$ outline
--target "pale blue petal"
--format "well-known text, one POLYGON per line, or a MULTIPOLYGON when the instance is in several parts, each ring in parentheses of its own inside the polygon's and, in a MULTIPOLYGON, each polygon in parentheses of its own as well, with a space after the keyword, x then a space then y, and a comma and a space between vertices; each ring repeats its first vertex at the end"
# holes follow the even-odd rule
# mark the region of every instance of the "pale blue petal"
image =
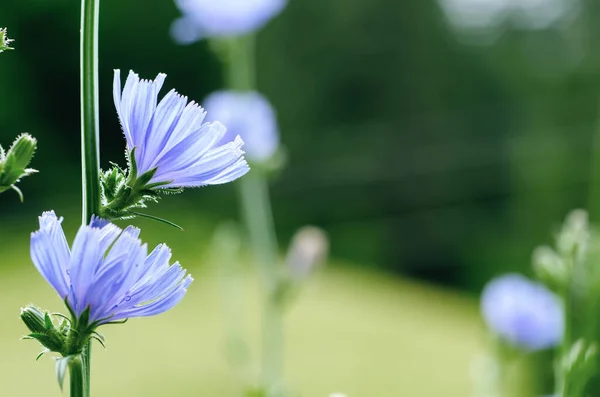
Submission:
POLYGON ((564 316, 562 307, 558 297, 541 284, 529 280, 519 274, 508 274, 492 280, 484 289, 481 300, 481 308, 483 317, 491 331, 507 341, 524 349, 533 350, 545 349, 559 344, 562 338, 564 327, 564 316))
POLYGON ((171 179, 181 179, 181 176, 189 173, 188 169, 196 163, 218 142, 221 140, 225 133, 225 127, 220 123, 216 122, 214 123, 206 123, 197 130, 191 133, 177 145, 170 150, 160 161, 157 165, 158 170, 154 177, 155 180, 165 181, 171 179))
POLYGON ((85 309, 85 297, 90 286, 92 284, 93 276, 97 269, 102 264, 104 253, 101 248, 102 229, 92 228, 88 226, 82 226, 76 236, 73 244, 70 265, 70 275, 73 301, 70 299, 71 306, 78 315, 85 309))
POLYGON ((186 104, 186 98, 178 94, 175 90, 171 90, 159 103, 150 125, 149 130, 145 140, 145 157, 142 163, 138 164, 138 167, 143 173, 151 169, 151 165, 155 162, 159 154, 167 144, 180 119, 186 104))
POLYGON ((239 158, 234 164, 223 170, 218 174, 205 181, 205 185, 215 185, 227 183, 231 182, 241 177, 250 171, 250 167, 244 158, 239 158))
POLYGON ((159 166, 160 168, 162 158, 181 142, 185 140, 190 134, 201 127, 206 113, 205 113, 203 109, 193 102, 191 102, 185 107, 177 124, 173 130, 169 138, 164 145, 161 150, 152 163, 152 167, 159 166))
POLYGON ((70 251, 63 231, 61 226, 62 218, 58 219, 53 211, 45 213, 39 218, 40 230, 31 234, 31 248, 30 248, 32 260, 35 266, 42 275, 53 287, 63 299, 68 295, 69 289, 69 277, 67 272, 67 268, 70 258, 70 251))
MULTIPOLYGON (((203 36, 212 37, 243 35, 259 29, 271 19, 281 12, 288 1, 284 0, 176 0, 177 6, 187 19, 194 24, 199 32, 198 39, 203 36)), ((186 35, 184 42, 188 42, 194 38, 190 35, 186 35)))
POLYGON ((141 241, 134 236, 124 232, 115 243, 106 256, 103 266, 103 270, 94 276, 93 286, 90 289, 86 301, 92 307, 91 320, 93 321, 112 316, 112 309, 122 296, 138 278, 147 253, 147 245, 141 245, 141 241))
POLYGON ((131 129, 135 127, 131 125, 131 115, 133 107, 136 89, 139 82, 139 76, 132 71, 129 72, 129 73, 123 89, 119 106, 117 107, 119 116, 126 139, 129 152, 135 147, 134 140, 134 133, 131 129))
POLYGON ((119 305, 123 311, 124 310, 132 306, 151 302, 161 298, 175 288, 182 280, 185 276, 186 272, 177 262, 171 266, 167 267, 160 276, 156 279, 154 283, 148 283, 142 288, 132 290, 132 291, 124 296, 119 305))
POLYGON ((140 305, 116 314, 113 318, 115 320, 126 318, 148 316, 156 315, 167 311, 177 305, 183 298, 187 290, 193 279, 189 274, 184 280, 179 283, 179 285, 168 294, 157 300, 147 305, 140 305))
POLYGON ((134 295, 138 293, 138 291, 145 289, 150 285, 157 282, 168 269, 169 267, 169 261, 171 257, 171 252, 169 248, 166 244, 159 244, 146 259, 144 262, 143 269, 141 276, 125 295, 134 295))
MULTIPOLYGON (((241 149, 243 142, 238 135, 234 141, 210 150, 202 157, 192 165, 186 169, 185 174, 181 173, 174 183, 178 186, 185 187, 203 186, 214 180, 218 180, 220 175, 223 173, 234 176, 241 176, 248 172, 249 168, 243 157, 243 152, 241 149)), ((175 179, 176 173, 172 172, 160 176, 166 180, 175 179)))
POLYGON ((199 40, 202 36, 201 31, 198 29, 197 24, 190 18, 182 17, 175 20, 171 25, 170 30, 170 34, 173 40, 178 44, 182 45, 186 45, 191 44, 199 40))
POLYGON ((257 92, 218 91, 211 94, 205 99, 204 104, 209 116, 208 120, 218 120, 227 126, 227 134, 224 139, 223 144, 234 139, 236 135, 240 135, 244 141, 244 149, 247 157, 250 161, 263 162, 271 158, 278 150, 280 142, 276 116, 273 108, 269 102, 264 96, 257 92))
POLYGON ((120 70, 115 68, 113 75, 113 98, 114 104, 120 121, 123 119, 121 111, 121 87, 120 70))

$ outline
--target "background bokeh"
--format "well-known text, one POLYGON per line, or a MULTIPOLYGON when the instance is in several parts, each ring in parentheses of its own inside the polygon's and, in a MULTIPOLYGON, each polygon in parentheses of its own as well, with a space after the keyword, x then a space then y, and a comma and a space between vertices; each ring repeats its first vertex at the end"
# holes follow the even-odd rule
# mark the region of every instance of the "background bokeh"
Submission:
MULTIPOLYGON (((308 397, 344 390, 351 396, 396 396, 406 393, 466 396, 472 389, 472 361, 485 346, 475 299, 486 280, 509 269, 529 273, 531 250, 540 243, 547 243, 567 212, 576 207, 590 208, 593 221, 600 210, 596 132, 600 129, 598 99, 600 80, 599 31, 600 5, 592 0, 291 0, 286 10, 258 35, 258 87, 275 105, 289 164, 272 179, 272 199, 282 253, 295 229, 312 223, 326 230, 331 240, 331 263, 310 282, 288 317, 288 379, 308 397)), ((17 384, 26 389, 23 395, 48 388, 46 395, 59 395, 48 358, 34 364, 35 345, 17 340, 25 330, 18 320, 18 307, 31 301, 57 311, 62 307, 28 260, 28 233, 36 228, 36 216, 50 208, 65 217, 65 230, 72 237, 80 220, 79 93, 79 1, 5 0, 0 5, 0 26, 6 26, 17 50, 0 55, 0 141, 5 146, 23 130, 39 138, 39 149, 32 165, 42 172, 21 182, 25 203, 9 192, 0 196, 0 287, 2 291, 0 341, 7 365, 1 372, 0 395, 14 395, 17 384)), ((223 353, 223 325, 217 277, 208 255, 212 232, 220 222, 239 217, 234 185, 189 190, 151 207, 150 212, 185 226, 184 234, 154 222, 136 221, 150 243, 168 242, 177 257, 198 276, 183 306, 163 317, 140 320, 107 331, 109 351, 97 350, 94 386, 100 395, 162 395, 180 386, 180 395, 221 395, 234 389, 223 353)), ((171 0, 101 1, 100 52, 101 161, 123 163, 124 142, 112 102, 112 69, 132 69, 147 79, 167 72, 164 93, 172 87, 198 101, 222 86, 222 67, 205 42, 177 47, 169 37, 169 25, 180 14, 171 0)), ((250 297, 256 287, 248 265, 247 285, 250 297)), ((251 330, 256 311, 251 303, 246 311, 251 330)))

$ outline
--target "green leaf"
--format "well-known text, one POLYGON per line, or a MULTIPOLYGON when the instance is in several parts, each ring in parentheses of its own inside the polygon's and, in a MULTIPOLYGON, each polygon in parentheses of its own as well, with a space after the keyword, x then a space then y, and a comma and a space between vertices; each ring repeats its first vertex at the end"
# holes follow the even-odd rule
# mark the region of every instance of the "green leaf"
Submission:
POLYGON ((38 354, 38 356, 36 356, 36 361, 40 360, 38 359, 40 358, 45 354, 51 351, 48 349, 44 349, 43 351, 38 354))
POLYGON ((46 312, 44 318, 46 330, 47 329, 49 330, 54 328, 52 321, 48 312, 46 312))
POLYGON ((13 184, 13 185, 10 186, 12 190, 13 190, 18 194, 21 204, 24 200, 24 196, 22 192, 17 186, 13 184))
POLYGON ((38 341, 43 346, 51 351, 57 352, 61 352, 63 349, 63 341, 60 335, 53 334, 39 333, 31 333, 22 339, 34 339, 38 341))
POLYGON ((135 147, 129 152, 127 152, 127 158, 129 166, 128 185, 131 185, 130 186, 134 184, 136 179, 137 179, 137 164, 135 158, 135 152, 136 148, 135 147))
POLYGON ((103 339, 101 339, 97 336, 96 335, 92 335, 92 338, 96 340, 101 344, 104 349, 106 349, 106 347, 103 339))
POLYGON ((61 358, 57 358, 56 365, 56 374, 59 385, 61 390, 63 390, 64 379, 66 374, 69 362, 73 360, 73 359, 77 357, 73 355, 61 358))
POLYGON ((142 217, 158 221, 159 222, 164 223, 171 226, 176 228, 182 231, 184 231, 184 229, 180 226, 172 222, 162 218, 147 214, 140 213, 132 211, 129 211, 131 214, 142 217))

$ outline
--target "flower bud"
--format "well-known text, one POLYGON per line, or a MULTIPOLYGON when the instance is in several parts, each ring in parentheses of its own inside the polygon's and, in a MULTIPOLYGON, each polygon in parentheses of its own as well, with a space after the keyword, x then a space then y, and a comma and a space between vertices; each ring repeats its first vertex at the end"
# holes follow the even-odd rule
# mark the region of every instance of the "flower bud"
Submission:
POLYGON ((178 44, 190 44, 203 38, 216 37, 229 37, 245 35, 260 29, 268 22, 282 11, 287 4, 287 0, 176 0, 175 4, 184 15, 174 22, 171 29, 171 35, 178 44))
POLYGON ((268 163, 277 156, 280 146, 280 139, 275 110, 266 97, 257 92, 218 91, 211 94, 205 99, 204 103, 210 119, 220 121, 228 128, 222 142, 232 141, 238 135, 243 139, 246 158, 252 163, 257 164, 268 163))
POLYGON ((0 53, 6 50, 12 50, 13 48, 8 45, 14 40, 9 39, 6 35, 6 28, 0 28, 0 53))
POLYGON ((14 171, 12 172, 20 171, 23 173, 33 157, 37 146, 37 140, 30 135, 25 133, 18 136, 6 155, 5 164, 5 174, 9 169, 14 171))
POLYGON ((486 285, 481 296, 481 311, 485 322, 491 331, 504 341, 524 350, 531 351, 541 350, 558 345, 562 340, 564 328, 564 314, 560 299, 543 285, 532 281, 518 274, 507 274, 493 280, 486 285))
POLYGON ((561 230, 557 238, 557 250, 560 255, 578 258, 584 257, 587 249, 590 235, 588 215, 585 210, 577 209, 579 210, 574 210, 568 214, 561 230))
POLYGON ((23 321, 29 330, 34 333, 43 333, 47 331, 45 319, 45 314, 33 305, 29 305, 26 307, 21 309, 21 317, 23 321))
POLYGON ((0 193, 12 188, 18 193, 22 202, 23 198, 21 192, 15 185, 22 177, 30 175, 38 171, 32 169, 26 168, 30 162, 35 152, 37 145, 37 140, 30 135, 25 133, 17 137, 10 149, 5 154, 3 150, 0 150, 0 193))
MULTIPOLYGON (((60 330, 55 327, 49 314, 40 310, 33 305, 29 305, 21 309, 21 318, 31 333, 24 338, 29 339, 35 339, 49 351, 63 353, 66 339, 65 327, 61 327, 60 330)), ((66 326, 66 325, 63 321, 63 325, 66 326)))
POLYGON ((286 258, 286 265, 293 279, 297 280, 301 280, 307 277, 315 267, 326 259, 329 247, 329 242, 327 237, 321 229, 311 226, 305 226, 298 231, 294 236, 286 258))
POLYGON ((569 275, 569 268, 563 259, 551 248, 547 246, 542 246, 535 249, 533 255, 533 268, 537 275, 543 282, 554 290, 558 290, 564 287, 568 281, 569 275))

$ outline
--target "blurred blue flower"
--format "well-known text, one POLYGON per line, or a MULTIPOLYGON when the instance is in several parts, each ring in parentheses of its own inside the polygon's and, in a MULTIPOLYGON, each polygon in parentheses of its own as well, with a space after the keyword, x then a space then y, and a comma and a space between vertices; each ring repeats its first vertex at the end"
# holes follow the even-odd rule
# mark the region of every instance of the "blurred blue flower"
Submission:
POLYGON ((189 44, 206 37, 226 37, 243 35, 258 30, 282 11, 288 0, 174 0, 183 16, 172 23, 171 34, 174 40, 180 44, 189 44))
POLYGON ((137 174, 140 175, 157 168, 149 183, 161 183, 160 188, 193 187, 226 183, 235 180, 250 171, 241 149, 243 142, 239 135, 223 140, 227 129, 219 122, 203 123, 206 112, 194 102, 187 103, 187 98, 171 89, 157 105, 157 96, 166 78, 166 74, 159 74, 154 81, 140 80, 136 73, 130 71, 122 93, 121 88, 120 71, 115 69, 113 93, 115 106, 126 138, 129 153, 135 148, 135 158, 137 165, 137 174))
POLYGON ((58 219, 53 210, 43 213, 39 220, 40 229, 31 235, 31 257, 36 268, 66 302, 77 319, 89 307, 89 323, 102 323, 135 317, 156 315, 169 310, 181 301, 193 279, 177 262, 170 264, 171 251, 165 244, 158 245, 147 257, 147 245, 142 243, 138 237, 140 230, 131 226, 123 230, 106 221, 96 218, 87 226, 81 226, 70 250, 61 226, 62 218, 58 219))
POLYGON ((556 345, 561 341, 564 327, 564 321, 562 305, 558 297, 541 284, 532 281, 518 274, 507 274, 491 281, 484 289, 481 299, 481 307, 483 318, 491 330, 505 340, 515 345, 528 350, 538 350, 548 348, 556 345))
POLYGON ((245 143, 246 157, 251 161, 261 162, 267 160, 274 155, 279 146, 279 134, 275 112, 268 100, 257 92, 218 91, 213 93, 206 98, 204 104, 211 119, 220 120, 228 127, 224 141, 231 140, 235 134, 241 136, 245 143))

